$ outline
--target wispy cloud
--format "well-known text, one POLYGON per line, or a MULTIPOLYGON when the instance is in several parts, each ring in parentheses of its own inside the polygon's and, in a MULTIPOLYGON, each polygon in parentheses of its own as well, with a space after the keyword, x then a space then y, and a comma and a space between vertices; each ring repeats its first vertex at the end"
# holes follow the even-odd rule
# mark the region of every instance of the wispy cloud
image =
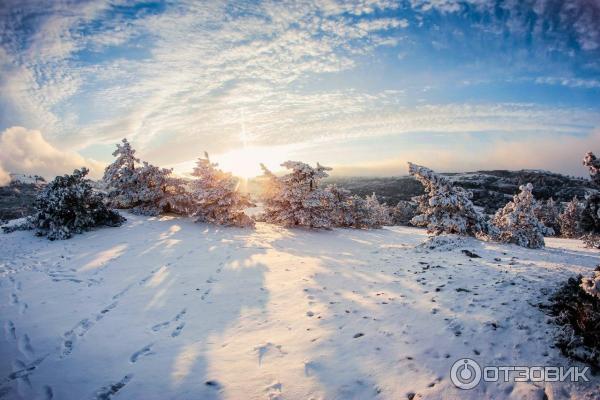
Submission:
POLYGON ((0 6, 0 129, 18 125, 40 130, 53 144, 107 159, 110 153, 99 155, 93 149, 129 136, 144 156, 155 163, 176 164, 192 160, 205 149, 217 154, 230 152, 241 146, 300 146, 362 138, 385 140, 391 136, 420 132, 490 132, 522 134, 540 133, 582 135, 599 125, 593 102, 582 104, 535 102, 524 90, 507 96, 492 86, 497 82, 519 82, 521 72, 540 86, 558 86, 571 90, 598 90, 593 64, 600 30, 592 21, 599 7, 593 2, 575 2, 570 4, 536 1, 507 5, 485 0, 470 1, 436 0, 401 2, 384 0, 343 1, 339 0, 231 2, 215 0, 143 3, 116 0, 96 1, 57 0, 46 4, 8 0, 0 6), (534 55, 552 61, 556 51, 565 59, 554 74, 539 70, 544 63, 521 62, 534 55), (487 46, 499 51, 508 46, 504 56, 485 58, 487 46), (487 85, 490 94, 473 96, 477 87, 487 85), (453 22, 455 14, 465 18, 461 26, 453 22))

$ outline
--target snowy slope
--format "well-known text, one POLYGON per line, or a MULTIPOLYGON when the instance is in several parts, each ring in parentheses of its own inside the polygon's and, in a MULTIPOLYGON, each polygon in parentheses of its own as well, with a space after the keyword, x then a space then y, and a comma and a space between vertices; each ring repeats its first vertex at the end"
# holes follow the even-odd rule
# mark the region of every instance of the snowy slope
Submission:
POLYGON ((512 398, 543 399, 596 398, 600 377, 588 383, 524 383, 482 384, 470 391, 457 390, 448 379, 452 362, 466 356, 488 365, 573 365, 552 347, 552 327, 536 305, 548 297, 542 293, 576 273, 588 273, 599 260, 598 254, 581 248, 580 242, 550 238, 547 249, 533 250, 466 239, 456 250, 427 250, 417 245, 427 237, 421 229, 399 227, 368 231, 345 230, 321 231, 291 230, 259 223, 255 231, 196 224, 187 219, 137 217, 130 214, 124 227, 96 230, 66 241, 51 242, 23 231, 0 236, 0 317, 5 331, 0 336, 0 399, 321 399, 406 399, 495 399, 512 398), (468 258, 461 249, 477 252, 482 258, 468 258))

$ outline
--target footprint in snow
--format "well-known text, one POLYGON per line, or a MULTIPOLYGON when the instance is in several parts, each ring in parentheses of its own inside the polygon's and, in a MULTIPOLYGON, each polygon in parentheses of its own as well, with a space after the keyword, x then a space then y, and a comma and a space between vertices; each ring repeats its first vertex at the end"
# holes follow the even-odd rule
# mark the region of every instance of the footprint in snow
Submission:
POLYGON ((139 358, 143 356, 148 356, 156 353, 152 352, 152 348, 153 344, 150 344, 145 346, 141 349, 133 353, 130 358, 130 362, 132 363, 136 363, 139 358))
POLYGON ((255 347, 254 350, 258 355, 258 364, 261 365, 262 363, 263 358, 268 354, 275 352, 280 356, 287 354, 287 353, 282 350, 282 346, 280 345, 276 345, 270 342, 255 347))
POLYGON ((185 325, 183 322, 179 324, 171 334, 171 337, 176 337, 180 335, 185 325))
POLYGON ((133 378, 133 374, 129 374, 124 376, 121 380, 117 382, 103 387, 96 392, 95 400, 109 400, 115 395, 133 378))
POLYGON ((16 330, 15 326, 13 322, 9 320, 4 324, 5 338, 8 340, 16 340, 16 330))
POLYGON ((19 350, 25 357, 29 359, 32 358, 32 357, 34 353, 29 336, 25 334, 20 337, 18 341, 17 346, 19 350))

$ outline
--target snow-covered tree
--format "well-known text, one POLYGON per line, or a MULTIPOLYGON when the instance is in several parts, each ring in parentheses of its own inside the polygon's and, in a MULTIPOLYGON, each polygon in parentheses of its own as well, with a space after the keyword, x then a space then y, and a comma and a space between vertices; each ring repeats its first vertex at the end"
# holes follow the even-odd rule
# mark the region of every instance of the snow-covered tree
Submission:
POLYGON ((544 202, 540 202, 539 206, 536 212, 536 215, 541 222, 547 227, 552 229, 554 235, 560 235, 560 225, 558 220, 560 213, 560 209, 558 204, 551 198, 544 202))
POLYGON ((583 161, 583 165, 589 169, 590 177, 592 181, 596 186, 600 187, 600 160, 592 152, 588 152, 584 157, 583 161))
POLYGON ((86 167, 74 171, 71 175, 58 176, 46 186, 36 198, 35 213, 27 219, 25 224, 7 230, 26 229, 35 229, 38 236, 45 236, 51 240, 70 238, 74 234, 81 233, 97 226, 119 226, 126 220, 115 211, 108 209, 104 203, 104 196, 100 193, 93 190, 89 180, 85 178, 89 171, 86 167))
POLYGON ((396 225, 410 225, 411 220, 417 215, 417 205, 413 202, 404 200, 400 200, 396 206, 391 211, 393 223, 396 225))
POLYGON ((185 181, 172 175, 172 169, 161 168, 135 158, 135 151, 126 139, 122 139, 122 144, 117 144, 117 148, 113 154, 117 159, 107 167, 103 179, 107 186, 108 192, 108 203, 113 207, 129 209, 134 213, 144 215, 157 215, 167 212, 182 214, 188 213, 191 205, 189 195, 185 187, 185 181))
POLYGON ((197 221, 213 223, 221 225, 228 225, 244 227, 250 227, 254 226, 253 220, 243 212, 246 208, 254 206, 249 197, 239 191, 239 181, 229 173, 224 172, 217 168, 218 164, 211 162, 206 152, 205 157, 198 159, 192 174, 196 179, 191 184, 192 191, 191 196, 194 205, 192 215, 197 217, 197 221))
POLYGON ((107 199, 110 205, 119 208, 133 208, 138 188, 136 172, 136 166, 140 163, 139 159, 135 157, 135 151, 125 137, 120 144, 116 144, 117 148, 112 154, 116 159, 106 167, 104 174, 103 179, 108 188, 107 199))
POLYGON ((505 243, 513 243, 523 247, 534 248, 542 248, 545 244, 544 239, 544 235, 550 235, 553 233, 551 228, 546 227, 536 216, 536 212, 539 207, 532 193, 533 187, 529 182, 528 184, 520 186, 520 193, 513 196, 513 200, 507 204, 495 214, 492 223, 499 231, 495 233, 494 238, 505 243))
MULTIPOLYGON (((581 217, 581 227, 584 233, 583 240, 587 248, 588 247, 600 249, 600 193, 596 192, 587 195, 581 217)), ((584 157, 583 164, 589 169, 590 177, 593 183, 600 189, 600 160, 592 152, 588 152, 584 157)))
POLYGON ((356 195, 352 195, 348 190, 339 187, 335 185, 330 185, 324 190, 330 194, 329 200, 330 204, 329 208, 332 222, 332 226, 369 229, 376 228, 390 224, 389 210, 387 206, 379 202, 375 194, 362 198, 356 195))
POLYGON ((453 186, 448 179, 437 174, 428 168, 408 162, 410 175, 414 176, 424 187, 426 194, 412 199, 417 203, 418 215, 411 220, 412 225, 427 227, 428 233, 436 235, 447 233, 482 237, 490 233, 490 227, 484 216, 474 206, 471 200, 472 193, 458 186, 453 186))
POLYGON ((144 161, 140 167, 135 170, 135 184, 129 194, 131 211, 136 214, 157 216, 162 213, 170 212, 184 215, 188 214, 191 206, 189 194, 185 187, 185 182, 181 179, 172 176, 172 169, 161 168, 148 163, 144 161))
POLYGON ((334 184, 332 185, 328 185, 325 189, 330 195, 330 216, 332 223, 332 225, 342 227, 352 227, 354 223, 353 213, 351 205, 351 200, 352 196, 351 192, 334 184))
POLYGON ((585 233, 586 232, 596 233, 600 234, 600 193, 595 193, 587 196, 586 197, 584 208, 582 212, 581 219, 581 227, 585 233))
POLYGON ((367 196, 365 200, 367 209, 373 221, 373 227, 379 227, 387 225, 391 225, 392 222, 389 207, 385 204, 380 203, 374 191, 371 196, 367 196))
POLYGON ((560 236, 567 238, 578 238, 582 235, 580 224, 582 210, 582 206, 576 196, 565 206, 563 212, 558 216, 558 221, 560 228, 560 236))
POLYGON ((303 226, 315 228, 330 228, 333 224, 331 206, 333 199, 331 193, 319 187, 320 180, 328 176, 327 172, 330 168, 318 165, 314 168, 305 163, 294 161, 287 161, 281 165, 292 172, 279 177, 275 175, 263 165, 264 177, 266 181, 263 195, 264 205, 264 212, 261 218, 267 222, 287 226, 303 226))
POLYGON ((592 273, 594 274, 590 277, 586 277, 582 278, 581 285, 580 285, 583 290, 590 295, 596 297, 600 299, 600 266, 592 273))

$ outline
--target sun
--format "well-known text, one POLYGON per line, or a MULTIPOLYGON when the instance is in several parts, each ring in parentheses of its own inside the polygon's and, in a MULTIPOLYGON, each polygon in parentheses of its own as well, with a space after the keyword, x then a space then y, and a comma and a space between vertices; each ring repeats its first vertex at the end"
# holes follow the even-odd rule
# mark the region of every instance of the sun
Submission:
POLYGON ((278 168, 281 163, 285 161, 285 154, 273 148, 263 147, 256 147, 253 146, 236 149, 214 157, 214 161, 218 163, 220 169, 231 173, 236 176, 246 179, 252 178, 262 174, 260 164, 263 163, 269 168, 278 168))

